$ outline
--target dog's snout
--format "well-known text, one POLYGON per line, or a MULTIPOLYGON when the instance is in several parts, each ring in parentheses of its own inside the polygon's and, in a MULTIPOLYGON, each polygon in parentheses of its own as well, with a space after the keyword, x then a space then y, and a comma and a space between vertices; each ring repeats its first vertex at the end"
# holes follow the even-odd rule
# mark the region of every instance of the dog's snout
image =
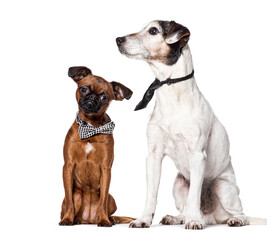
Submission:
POLYGON ((89 100, 93 101, 97 100, 97 96, 95 94, 91 94, 89 97, 89 100))
POLYGON ((116 42, 119 48, 125 41, 127 39, 124 37, 118 37, 117 39, 116 37, 116 42))

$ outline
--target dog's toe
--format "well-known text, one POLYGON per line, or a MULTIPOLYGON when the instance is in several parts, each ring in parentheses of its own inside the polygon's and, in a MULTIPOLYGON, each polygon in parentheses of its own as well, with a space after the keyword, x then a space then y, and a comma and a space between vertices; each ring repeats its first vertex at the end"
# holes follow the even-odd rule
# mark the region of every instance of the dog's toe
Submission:
POLYGON ((243 225, 243 222, 240 220, 234 217, 235 218, 230 218, 227 222, 228 226, 233 227, 239 227, 243 225))
POLYGON ((82 223, 81 222, 77 217, 74 217, 73 223, 74 225, 78 225, 82 223))
POLYGON ((132 222, 131 222, 129 226, 129 228, 149 228, 150 226, 151 225, 146 222, 137 220, 132 222))
POLYGON ((134 224, 133 222, 129 224, 129 228, 135 228, 135 222, 134 224))
POLYGON ((165 225, 177 225, 184 224, 185 222, 185 217, 182 215, 176 216, 166 215, 165 218, 164 216, 160 222, 160 224, 165 225))
POLYGON ((198 230, 200 230, 204 228, 203 224, 202 224, 198 221, 190 221, 185 224, 185 229, 198 230))
POLYGON ((72 226, 73 225, 73 221, 72 221, 69 219, 64 219, 60 221, 59 224, 61 226, 72 226))
POLYGON ((108 220, 102 219, 104 220, 99 220, 98 225, 96 226, 103 227, 112 227, 112 223, 108 220))
POLYGON ((112 216, 110 217, 109 218, 109 219, 112 224, 113 225, 117 224, 119 222, 117 218, 112 216))

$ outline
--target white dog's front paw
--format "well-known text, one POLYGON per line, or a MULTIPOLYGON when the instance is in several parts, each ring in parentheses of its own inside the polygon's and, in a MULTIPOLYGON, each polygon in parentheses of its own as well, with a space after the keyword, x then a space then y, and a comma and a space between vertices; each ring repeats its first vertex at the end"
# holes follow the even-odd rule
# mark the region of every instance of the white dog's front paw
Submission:
POLYGON ((204 228, 204 224, 203 221, 199 220, 189 220, 191 221, 187 221, 185 224, 185 229, 188 229, 199 230, 204 228))
POLYGON ((164 216, 160 222, 160 224, 165 225, 177 225, 184 224, 185 222, 185 218, 184 216, 180 214, 179 216, 175 216, 167 215, 165 217, 164 216))
POLYGON ((137 219, 133 221, 129 224, 129 228, 149 228, 151 223, 151 220, 141 219, 137 219))

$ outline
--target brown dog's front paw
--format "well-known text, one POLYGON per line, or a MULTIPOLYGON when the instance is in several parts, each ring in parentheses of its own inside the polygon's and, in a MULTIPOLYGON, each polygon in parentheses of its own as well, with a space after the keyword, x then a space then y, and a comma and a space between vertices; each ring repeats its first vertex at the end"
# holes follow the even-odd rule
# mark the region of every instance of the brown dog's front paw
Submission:
POLYGON ((73 219, 67 218, 63 218, 59 223, 59 225, 64 226, 69 226, 73 225, 73 219))
POLYGON ((81 224, 81 221, 75 216, 73 221, 73 225, 77 225, 81 224))
POLYGON ((107 219, 100 219, 98 223, 98 226, 101 227, 111 227, 112 225, 112 223, 107 219))

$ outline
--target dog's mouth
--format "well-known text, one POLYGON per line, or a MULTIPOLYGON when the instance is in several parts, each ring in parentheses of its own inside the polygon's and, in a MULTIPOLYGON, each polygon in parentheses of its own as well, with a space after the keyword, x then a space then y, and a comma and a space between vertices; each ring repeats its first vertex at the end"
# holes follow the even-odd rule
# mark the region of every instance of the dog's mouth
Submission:
POLYGON ((123 49, 120 47, 119 46, 119 50, 122 55, 124 55, 129 58, 140 58, 140 54, 136 54, 130 53, 124 49, 123 49))
POLYGON ((119 50, 121 54, 126 55, 131 55, 121 47, 118 47, 119 50))

